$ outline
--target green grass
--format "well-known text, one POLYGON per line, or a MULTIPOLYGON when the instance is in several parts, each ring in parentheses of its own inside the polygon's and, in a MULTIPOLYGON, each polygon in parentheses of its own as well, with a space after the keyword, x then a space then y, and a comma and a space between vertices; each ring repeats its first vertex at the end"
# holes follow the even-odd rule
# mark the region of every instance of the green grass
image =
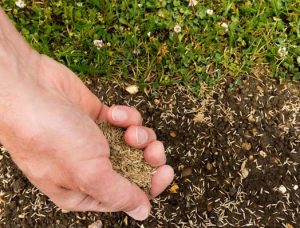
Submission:
POLYGON ((88 75, 97 75, 109 80, 118 80, 133 81, 142 87, 149 86, 156 90, 159 86, 180 83, 185 85, 198 95, 200 91, 200 82, 204 80, 209 84, 213 84, 221 77, 237 77, 244 73, 248 73, 259 64, 265 63, 269 65, 274 76, 296 80, 300 79, 300 0, 221 0, 201 1, 194 7, 188 6, 188 2, 183 0, 149 0, 145 1, 129 0, 85 0, 80 1, 69 0, 29 1, 25 1, 27 5, 25 9, 19 9, 12 0, 0 0, 0 3, 32 46, 40 52, 48 55, 63 63, 81 76, 88 75), (102 39, 106 45, 98 51, 93 44, 94 39, 102 39), (286 47, 288 54, 282 58, 278 53, 279 47, 286 47), (176 24, 182 26, 182 31, 178 33, 173 32, 176 24), (228 33, 221 25, 224 21, 229 27, 228 33), (213 15, 207 15, 207 9, 213 9, 213 15))

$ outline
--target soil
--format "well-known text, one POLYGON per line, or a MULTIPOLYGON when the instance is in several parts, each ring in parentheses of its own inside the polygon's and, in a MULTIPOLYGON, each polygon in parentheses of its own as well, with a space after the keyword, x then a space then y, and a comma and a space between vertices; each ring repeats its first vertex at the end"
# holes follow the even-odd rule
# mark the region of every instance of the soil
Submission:
MULTIPOLYGON (((15 166, 4 148, 1 149, 0 176, 2 184, 0 188, 0 223, 2 227, 86 227, 95 221, 101 220, 104 227, 269 227, 297 227, 300 222, 299 208, 300 204, 299 173, 300 153, 300 126, 299 122, 300 100, 300 85, 292 82, 281 84, 277 81, 266 77, 243 76, 238 82, 225 81, 212 90, 208 89, 201 99, 197 99, 182 87, 171 87, 156 93, 150 91, 147 95, 140 93, 131 96, 121 86, 103 83, 98 79, 91 78, 87 84, 97 96, 108 104, 123 104, 137 107, 141 112, 145 120, 145 125, 155 129, 159 139, 163 141, 165 145, 169 164, 173 166, 176 174, 174 182, 160 197, 152 200, 153 208, 151 216, 146 221, 136 222, 123 213, 64 213, 28 182, 15 166)), ((207 88, 203 84, 202 89, 207 88)))

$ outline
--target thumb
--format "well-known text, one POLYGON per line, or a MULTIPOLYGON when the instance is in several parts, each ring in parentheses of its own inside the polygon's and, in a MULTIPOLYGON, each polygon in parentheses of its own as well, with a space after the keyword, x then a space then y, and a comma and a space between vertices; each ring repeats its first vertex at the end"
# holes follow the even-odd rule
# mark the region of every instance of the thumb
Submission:
POLYGON ((98 159, 93 161, 89 160, 85 165, 81 165, 82 172, 78 172, 81 177, 77 179, 80 180, 80 189, 92 197, 99 202, 97 211, 102 212, 110 212, 123 211, 133 218, 137 220, 144 220, 150 215, 151 205, 147 196, 145 192, 141 190, 138 186, 130 182, 130 181, 123 177, 112 169, 110 161, 107 158, 104 163, 98 159))

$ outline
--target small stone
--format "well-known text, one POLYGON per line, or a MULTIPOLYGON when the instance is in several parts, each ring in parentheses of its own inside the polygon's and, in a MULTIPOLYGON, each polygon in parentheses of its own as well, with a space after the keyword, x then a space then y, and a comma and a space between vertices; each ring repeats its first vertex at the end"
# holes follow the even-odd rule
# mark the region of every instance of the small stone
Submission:
POLYGON ((125 89, 128 93, 133 95, 137 93, 138 93, 139 89, 138 86, 134 85, 131 85, 125 88, 125 89))
POLYGON ((262 150, 260 152, 259 150, 259 155, 263 157, 264 159, 267 155, 267 153, 262 150))
POLYGON ((255 136, 258 134, 258 130, 255 128, 254 127, 251 131, 254 137, 255 136))
POLYGON ((192 168, 188 167, 184 168, 181 175, 183 176, 181 177, 186 177, 191 175, 192 173, 192 168))
POLYGON ((103 226, 103 224, 101 220, 98 220, 88 226, 88 228, 102 228, 103 226))
POLYGON ((178 192, 179 188, 179 187, 175 182, 170 188, 169 190, 170 192, 175 194, 176 193, 178 192))
POLYGON ((22 218, 21 219, 25 218, 25 214, 24 213, 19 215, 18 214, 18 218, 22 218))
POLYGON ((297 189, 298 191, 299 186, 298 185, 294 185, 293 189, 296 191, 297 189))
POLYGON ((251 161, 255 158, 254 157, 253 155, 249 155, 248 160, 251 161))
POLYGON ((213 164, 209 163, 208 162, 206 166, 207 170, 212 170, 213 168, 213 164))
POLYGON ((158 99, 154 99, 154 101, 155 105, 159 105, 160 104, 160 100, 158 99))
POLYGON ((285 186, 282 185, 277 189, 283 194, 287 192, 287 190, 285 186))
POLYGON ((243 143, 242 145, 242 149, 249 151, 251 148, 252 147, 250 143, 243 143))
POLYGON ((248 121, 251 123, 255 123, 256 121, 255 117, 253 116, 255 115, 250 114, 248 117, 248 121))
POLYGON ((0 155, 0 162, 3 158, 3 155, 0 155))
POLYGON ((175 138, 177 135, 175 131, 171 131, 170 134, 171 137, 175 138))

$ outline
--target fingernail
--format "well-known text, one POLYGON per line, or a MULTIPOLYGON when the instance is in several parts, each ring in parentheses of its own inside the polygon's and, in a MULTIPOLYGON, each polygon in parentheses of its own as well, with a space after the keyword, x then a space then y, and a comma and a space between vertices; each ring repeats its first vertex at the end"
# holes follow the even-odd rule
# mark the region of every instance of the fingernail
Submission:
POLYGON ((136 220, 144 220, 148 217, 149 213, 149 210, 143 205, 140 206, 133 210, 125 213, 127 213, 127 214, 136 220))
POLYGON ((128 116, 126 111, 120 108, 116 107, 114 107, 112 111, 112 119, 115 121, 120 121, 118 122, 124 121, 126 120, 128 116))
POLYGON ((138 145, 141 145, 147 142, 148 138, 148 134, 147 133, 144 129, 137 127, 136 129, 136 133, 137 141, 138 145))

